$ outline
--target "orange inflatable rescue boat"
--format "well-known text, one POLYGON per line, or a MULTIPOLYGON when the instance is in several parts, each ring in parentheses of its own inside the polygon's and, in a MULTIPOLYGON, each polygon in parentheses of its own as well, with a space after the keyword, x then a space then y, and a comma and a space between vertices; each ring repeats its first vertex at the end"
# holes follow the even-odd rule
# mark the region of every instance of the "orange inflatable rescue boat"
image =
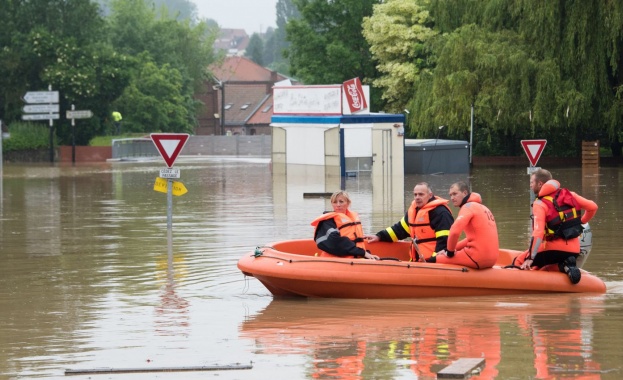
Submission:
POLYGON ((523 270, 507 267, 520 251, 501 249, 496 267, 485 269, 474 269, 456 265, 409 261, 410 242, 376 243, 369 246, 373 254, 379 256, 382 260, 372 260, 321 256, 312 238, 277 242, 262 246, 243 256, 238 262, 238 268, 247 276, 256 277, 274 296, 283 297, 294 296, 303 297, 375 299, 450 297, 551 293, 606 293, 606 286, 601 279, 583 270, 580 283, 573 285, 565 273, 537 270, 523 270))

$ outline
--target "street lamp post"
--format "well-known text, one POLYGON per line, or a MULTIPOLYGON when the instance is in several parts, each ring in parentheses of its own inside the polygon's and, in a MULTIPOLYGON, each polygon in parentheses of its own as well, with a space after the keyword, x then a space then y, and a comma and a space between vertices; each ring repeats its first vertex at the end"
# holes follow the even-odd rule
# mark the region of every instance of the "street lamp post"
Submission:
POLYGON ((214 116, 218 115, 219 120, 220 132, 221 135, 224 135, 225 112, 225 88, 224 82, 218 81, 218 84, 213 86, 213 90, 218 91, 220 91, 221 95, 220 98, 220 109, 219 113, 214 116))
POLYGON ((474 106, 472 102, 471 109, 471 117, 470 134, 469 153, 469 161, 470 167, 472 164, 473 144, 473 140, 474 120, 474 106))
POLYGON ((222 81, 220 84, 221 98, 221 108, 220 121, 221 135, 224 135, 225 114, 225 85, 222 81))

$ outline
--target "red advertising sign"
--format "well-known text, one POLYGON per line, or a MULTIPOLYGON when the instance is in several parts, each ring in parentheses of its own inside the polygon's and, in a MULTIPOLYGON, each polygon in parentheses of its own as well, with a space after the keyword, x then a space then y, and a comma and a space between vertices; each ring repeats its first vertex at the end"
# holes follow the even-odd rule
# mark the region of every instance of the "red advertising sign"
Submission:
POLYGON ((343 82, 343 89, 346 95, 347 100, 351 113, 355 113, 363 110, 368 107, 363 90, 362 85, 360 80, 357 77, 350 80, 343 82))
POLYGON ((150 136, 156 147, 166 163, 168 167, 172 167, 176 159, 187 141, 189 137, 189 134, 179 133, 152 133, 150 136))
POLYGON ((545 147, 547 140, 521 140, 521 144, 532 166, 536 166, 537 163, 545 147))

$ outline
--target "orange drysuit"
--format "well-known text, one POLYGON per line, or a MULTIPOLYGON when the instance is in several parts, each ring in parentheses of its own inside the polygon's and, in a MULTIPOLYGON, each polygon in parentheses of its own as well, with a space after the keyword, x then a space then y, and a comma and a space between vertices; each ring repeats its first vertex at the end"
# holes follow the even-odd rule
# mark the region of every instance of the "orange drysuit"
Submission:
POLYGON ((448 251, 455 251, 454 257, 450 257, 443 255, 439 255, 435 258, 437 263, 444 263, 462 265, 473 268, 480 269, 489 268, 496 264, 499 254, 499 243, 496 223, 493 215, 489 209, 482 204, 481 196, 477 193, 471 193, 468 198, 467 202, 461 206, 458 216, 451 227, 447 245, 448 251), (464 230, 466 238, 460 241, 458 239, 464 230))

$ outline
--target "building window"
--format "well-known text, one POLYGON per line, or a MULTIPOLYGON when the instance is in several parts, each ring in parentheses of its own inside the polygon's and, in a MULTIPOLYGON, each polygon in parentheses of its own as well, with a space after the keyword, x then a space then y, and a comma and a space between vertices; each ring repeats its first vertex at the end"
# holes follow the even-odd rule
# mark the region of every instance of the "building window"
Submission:
POLYGON ((250 103, 246 103, 240 107, 241 110, 245 110, 248 109, 249 105, 250 107, 250 103))
POLYGON ((262 110, 262 113, 266 113, 272 108, 272 104, 268 105, 262 110))
POLYGON ((229 110, 233 105, 233 103, 227 103, 224 108, 226 109, 224 110, 229 110))

